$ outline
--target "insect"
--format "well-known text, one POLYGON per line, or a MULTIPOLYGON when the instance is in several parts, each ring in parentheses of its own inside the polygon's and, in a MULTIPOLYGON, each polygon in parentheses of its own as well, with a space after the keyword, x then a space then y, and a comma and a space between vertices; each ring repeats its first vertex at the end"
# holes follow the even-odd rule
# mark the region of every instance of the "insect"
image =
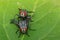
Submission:
MULTIPOLYGON (((29 26, 29 19, 23 20, 17 21, 19 20, 13 19, 12 19, 10 23, 11 23, 15 24, 18 28, 18 31, 17 29, 16 34, 19 30, 19 36, 18 36, 19 38, 21 34, 25 34, 29 36, 30 36, 28 33, 28 29, 31 30, 35 31, 33 30, 35 29, 31 29, 29 26)), ((28 16, 28 18, 29 18, 29 17, 28 16)))
MULTIPOLYGON (((29 27, 29 22, 31 22, 31 16, 29 15, 28 16, 26 15, 26 18, 25 17, 22 17, 20 15, 18 16, 19 19, 17 19, 15 18, 11 20, 11 22, 9 22, 15 24, 18 27, 18 30, 16 31, 16 34, 19 31, 19 36, 18 37, 20 37, 21 34, 25 34, 29 36, 31 35, 28 34, 28 28, 29 30, 33 30, 34 31, 34 29, 32 29, 29 27), (25 18, 25 19, 24 18, 25 18), (20 19, 20 20, 19 19, 20 19)), ((25 12, 22 12, 25 13, 25 12)))
POLYGON ((25 9, 22 9, 18 8, 19 10, 19 14, 15 14, 18 16, 18 20, 19 18, 23 19, 26 19, 29 15, 27 14, 31 13, 35 13, 33 11, 29 11, 25 9))

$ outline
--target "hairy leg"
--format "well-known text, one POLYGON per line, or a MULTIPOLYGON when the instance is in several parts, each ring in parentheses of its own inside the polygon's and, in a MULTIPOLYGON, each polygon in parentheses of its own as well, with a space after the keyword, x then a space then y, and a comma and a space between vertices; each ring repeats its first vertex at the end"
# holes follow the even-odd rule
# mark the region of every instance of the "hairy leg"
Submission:
POLYGON ((20 30, 18 29, 17 29, 16 33, 20 30))
POLYGON ((30 36, 28 33, 28 32, 27 30, 26 34, 29 38, 30 36))
POLYGON ((21 35, 21 34, 19 31, 19 34, 18 39, 21 35))

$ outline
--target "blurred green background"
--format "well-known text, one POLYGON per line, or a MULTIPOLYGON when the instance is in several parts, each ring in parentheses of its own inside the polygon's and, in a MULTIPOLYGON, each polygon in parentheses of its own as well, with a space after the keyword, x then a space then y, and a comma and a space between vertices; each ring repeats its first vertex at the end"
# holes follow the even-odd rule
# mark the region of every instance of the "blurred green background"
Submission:
POLYGON ((60 0, 0 0, 0 40, 60 40, 60 0), (18 28, 14 25, 9 23, 10 22, 10 18, 11 19, 16 15, 14 14, 18 14, 18 8, 21 8, 33 11, 35 11, 35 13, 30 14, 34 16, 32 18, 34 22, 32 22, 30 26, 32 26, 30 27, 37 30, 35 31, 29 31, 30 37, 29 37, 25 35, 23 35, 19 38, 18 39, 18 34, 15 33, 17 29, 18 28))

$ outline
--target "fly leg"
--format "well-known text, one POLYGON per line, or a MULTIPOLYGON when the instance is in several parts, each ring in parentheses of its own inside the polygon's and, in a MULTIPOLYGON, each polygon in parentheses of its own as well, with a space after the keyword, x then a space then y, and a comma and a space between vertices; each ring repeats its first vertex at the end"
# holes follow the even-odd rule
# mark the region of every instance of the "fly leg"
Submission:
POLYGON ((21 35, 21 34, 19 31, 19 34, 18 39, 21 35))
POLYGON ((37 31, 34 29, 29 28, 29 30, 33 31, 37 31))
POLYGON ((29 13, 34 13, 34 11, 29 11, 25 10, 29 13))
POLYGON ((34 31, 35 31, 35 29, 31 29, 29 22, 27 22, 27 26, 29 30, 34 31))
POLYGON ((17 29, 16 33, 20 30, 18 29, 17 29))
POLYGON ((27 33, 26 35, 29 37, 31 36, 27 33))
POLYGON ((15 22, 13 21, 16 19, 11 19, 10 22, 11 24, 15 22))
POLYGON ((27 24, 29 30, 33 31, 37 31, 36 30, 31 28, 30 24, 28 22, 28 26, 27 24))
POLYGON ((25 34, 29 37, 31 36, 27 33, 25 34))
POLYGON ((27 30, 26 34, 29 38, 30 36, 28 33, 28 32, 27 30))
POLYGON ((27 18, 28 21, 33 22, 31 15, 28 15, 27 18))

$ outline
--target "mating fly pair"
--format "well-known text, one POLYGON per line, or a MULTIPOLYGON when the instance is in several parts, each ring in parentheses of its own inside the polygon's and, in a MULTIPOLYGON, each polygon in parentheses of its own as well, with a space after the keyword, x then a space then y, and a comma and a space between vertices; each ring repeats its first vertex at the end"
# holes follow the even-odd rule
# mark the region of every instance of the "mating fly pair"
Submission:
POLYGON ((32 29, 31 30, 30 27, 29 26, 29 22, 32 22, 30 14, 29 16, 28 13, 33 13, 33 11, 28 11, 25 9, 19 9, 19 14, 15 14, 19 17, 17 19, 15 18, 12 19, 10 23, 12 23, 16 25, 17 25, 18 29, 16 32, 16 34, 19 30, 19 36, 18 36, 19 38, 21 34, 25 34, 29 36, 31 35, 28 34, 28 30, 29 28, 31 31, 32 29))

